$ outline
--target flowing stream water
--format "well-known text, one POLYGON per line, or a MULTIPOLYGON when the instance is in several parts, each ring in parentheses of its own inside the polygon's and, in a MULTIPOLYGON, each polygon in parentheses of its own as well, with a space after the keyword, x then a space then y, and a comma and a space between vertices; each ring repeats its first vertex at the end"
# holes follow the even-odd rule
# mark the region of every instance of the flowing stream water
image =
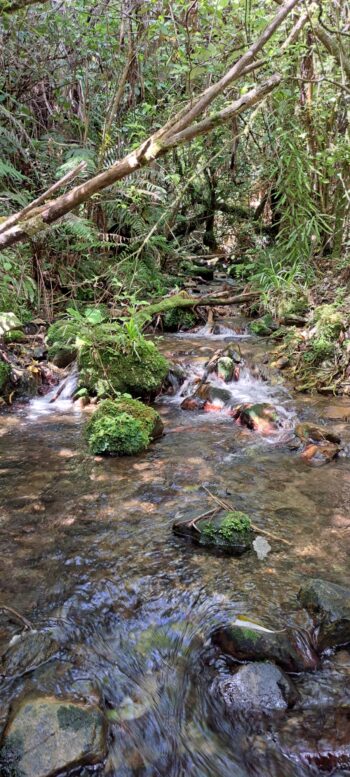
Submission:
MULTIPOLYGON (((210 631, 230 616, 246 615, 273 629, 295 624, 310 628, 308 618, 297 603, 300 584, 311 576, 349 585, 350 516, 350 460, 345 456, 321 468, 308 466, 288 446, 285 433, 298 420, 326 421, 349 443, 350 433, 346 419, 350 409, 349 399, 296 396, 283 387, 252 377, 251 364, 263 357, 264 342, 247 337, 240 318, 225 322, 227 330, 213 336, 206 330, 181 336, 171 335, 161 339, 161 350, 185 365, 192 375, 200 375, 205 362, 223 342, 238 338, 247 366, 238 382, 230 386, 234 401, 269 401, 277 407, 285 422, 281 434, 266 438, 238 426, 226 414, 186 412, 179 407, 187 386, 156 403, 165 423, 165 434, 142 456, 118 459, 89 456, 82 432, 86 413, 74 411, 69 398, 74 380, 55 404, 46 396, 2 415, 0 438, 0 535, 2 566, 0 602, 28 616, 38 630, 54 624, 63 646, 59 657, 22 675, 3 679, 0 700, 0 723, 5 723, 9 705, 25 693, 44 693, 88 699, 102 698, 111 725, 108 758, 96 773, 104 777, 300 777, 331 772, 339 764, 307 757, 320 739, 337 751, 333 712, 349 704, 350 655, 344 652, 326 659, 320 671, 296 680, 308 711, 297 729, 295 719, 284 719, 283 745, 277 745, 268 724, 260 734, 244 719, 229 724, 212 693, 213 679, 230 673, 227 663, 209 640, 210 631), (256 524, 292 542, 291 547, 260 539, 254 550, 239 558, 210 554, 171 534, 173 519, 202 513, 211 506, 203 485, 249 514, 256 524), (320 704, 329 713, 320 716, 320 704)), ((1 653, 20 628, 3 614, 0 618, 1 653)))

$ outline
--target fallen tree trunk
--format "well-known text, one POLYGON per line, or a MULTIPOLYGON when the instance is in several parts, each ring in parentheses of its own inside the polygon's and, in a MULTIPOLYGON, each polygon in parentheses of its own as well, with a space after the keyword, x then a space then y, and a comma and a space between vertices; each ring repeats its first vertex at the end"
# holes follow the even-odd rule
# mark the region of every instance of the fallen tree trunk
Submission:
POLYGON ((212 295, 206 295, 199 297, 190 296, 183 292, 167 297, 139 311, 135 316, 136 321, 139 326, 143 326, 150 321, 155 316, 176 308, 191 308, 200 307, 230 305, 243 303, 254 299, 259 296, 259 292, 246 292, 232 296, 227 296, 226 292, 222 294, 212 295))
POLYGON ((255 57, 260 52, 292 10, 302 0, 286 0, 278 12, 259 37, 240 58, 217 82, 213 84, 151 136, 137 149, 109 168, 76 187, 68 193, 31 212, 30 217, 20 221, 0 235, 0 248, 5 248, 36 235, 99 192, 154 161, 178 146, 184 144, 232 119, 263 100, 281 82, 281 77, 276 73, 262 84, 257 86, 227 107, 200 121, 196 121, 219 95, 252 66, 255 57))

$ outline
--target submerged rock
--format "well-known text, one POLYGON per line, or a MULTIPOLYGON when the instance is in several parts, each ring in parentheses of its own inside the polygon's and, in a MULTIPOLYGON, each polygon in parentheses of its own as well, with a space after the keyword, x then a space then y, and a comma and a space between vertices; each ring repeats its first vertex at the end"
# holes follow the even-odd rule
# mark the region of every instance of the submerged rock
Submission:
POLYGON ((173 529, 174 533, 188 538, 195 543, 205 547, 222 550, 233 555, 239 556, 251 549, 253 541, 253 534, 248 516, 240 512, 232 512, 228 513, 222 513, 211 518, 203 518, 199 520, 194 519, 185 521, 176 521, 173 525, 173 529))
POLYGON ((98 707, 85 705, 50 697, 44 697, 23 700, 6 727, 2 738, 0 754, 0 772, 3 777, 50 777, 64 771, 75 767, 99 763, 104 757, 106 750, 106 734, 104 718, 98 707))
POLYGON ((213 642, 220 647, 223 652, 238 660, 257 661, 273 661, 287 671, 294 672, 299 672, 317 668, 319 660, 309 641, 296 629, 287 628, 280 631, 273 631, 253 622, 238 619, 232 623, 216 629, 212 635, 213 642))
POLYGON ((228 713, 234 713, 238 711, 248 712, 259 711, 263 713, 268 711, 285 710, 296 702, 297 692, 290 678, 276 665, 268 662, 257 662, 242 666, 232 677, 218 678, 212 685, 212 693, 224 702, 228 713))
POLYGON ((199 411, 203 410, 205 405, 205 401, 199 397, 194 395, 195 396, 186 397, 181 404, 181 409, 189 411, 199 411))
POLYGON ((334 775, 334 770, 340 769, 339 775, 347 775, 341 770, 350 766, 350 723, 348 710, 321 707, 318 711, 307 711, 285 717, 284 723, 274 735, 274 739, 283 753, 294 762, 300 763, 312 769, 312 774, 326 773, 334 775))
POLYGON ((277 413, 274 407, 267 403, 245 403, 240 405, 233 410, 233 417, 240 425, 245 426, 249 429, 263 433, 268 434, 274 431, 278 428, 278 418, 277 413))
POLYGON ((321 650, 338 646, 350 643, 350 589, 321 579, 311 579, 300 589, 298 597, 302 605, 311 613, 316 616, 319 623, 318 644, 321 650))
POLYGON ((335 444, 340 444, 341 440, 340 436, 329 429, 305 422, 304 423, 300 423, 296 426, 295 431, 296 436, 303 442, 321 442, 328 441, 335 444))
POLYGON ((25 631, 21 634, 13 638, 8 649, 2 657, 0 661, 0 674, 6 677, 22 675, 45 663, 55 656, 59 652, 60 646, 53 629, 51 629, 44 631, 25 631))
POLYGON ((217 366, 217 371, 218 377, 226 382, 229 382, 234 378, 235 364, 233 360, 230 356, 223 356, 218 359, 217 366))
POLYGON ((319 444, 312 443, 307 445, 301 453, 301 458, 308 463, 314 465, 319 466, 328 463, 338 456, 341 447, 333 443, 328 442, 319 444))
POLYGON ((307 463, 318 466, 327 463, 338 456, 341 450, 341 440, 339 435, 330 430, 310 423, 305 422, 297 424, 295 431, 296 441, 292 443, 292 448, 296 449, 301 448, 301 458, 307 463))

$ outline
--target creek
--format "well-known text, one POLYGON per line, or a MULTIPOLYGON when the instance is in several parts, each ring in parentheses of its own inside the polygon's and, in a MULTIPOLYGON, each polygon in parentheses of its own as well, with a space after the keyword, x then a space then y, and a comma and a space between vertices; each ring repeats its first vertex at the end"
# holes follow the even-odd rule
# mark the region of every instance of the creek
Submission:
MULTIPOLYGON (((144 455, 120 459, 89 456, 83 437, 84 412, 75 411, 67 395, 51 405, 46 397, 1 415, 0 450, 0 538, 2 565, 0 602, 26 615, 38 630, 54 625, 60 632, 60 655, 25 673, 3 678, 0 699, 0 724, 4 725, 10 705, 24 694, 50 694, 103 701, 111 731, 105 765, 81 770, 79 775, 97 774, 104 777, 291 777, 335 773, 335 768, 350 768, 349 723, 335 725, 333 716, 346 706, 349 712, 350 653, 330 654, 315 673, 295 679, 308 714, 297 721, 285 714, 282 746, 277 744, 268 724, 258 731, 243 714, 229 723, 212 692, 213 680, 229 675, 230 665, 208 639, 212 628, 242 614, 273 630, 296 625, 311 629, 310 618, 296 601, 300 585, 311 576, 349 585, 350 517, 350 459, 344 456, 320 468, 309 466, 287 446, 285 433, 297 419, 330 424, 349 445, 349 399, 296 395, 279 383, 266 382, 252 374, 252 364, 263 361, 266 342, 246 336, 244 319, 238 314, 222 323, 226 328, 216 337, 205 329, 184 335, 168 335, 161 339, 161 350, 184 365, 192 378, 219 346, 234 339, 240 346, 246 365, 238 382, 229 386, 235 401, 271 401, 283 418, 283 430, 266 438, 239 426, 223 413, 186 412, 179 407, 187 387, 156 402, 165 425, 165 434, 144 455), (256 549, 238 558, 214 554, 171 534, 173 520, 202 513, 211 506, 203 486, 247 513, 261 527, 291 542, 291 547, 275 542, 258 544, 256 549), (323 751, 340 752, 339 736, 347 737, 348 758, 322 760, 323 751)), ((0 613, 0 647, 2 653, 20 626, 0 613)))

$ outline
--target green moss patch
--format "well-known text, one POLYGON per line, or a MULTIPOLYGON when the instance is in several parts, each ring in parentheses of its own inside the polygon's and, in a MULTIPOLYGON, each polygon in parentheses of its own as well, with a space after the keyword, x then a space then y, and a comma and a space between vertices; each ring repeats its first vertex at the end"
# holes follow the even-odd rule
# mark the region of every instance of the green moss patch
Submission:
POLYGON ((86 436, 91 452, 95 454, 128 455, 136 454, 145 450, 152 439, 161 433, 162 425, 158 413, 151 408, 136 400, 129 398, 122 398, 116 401, 106 400, 101 403, 86 427, 86 436))

